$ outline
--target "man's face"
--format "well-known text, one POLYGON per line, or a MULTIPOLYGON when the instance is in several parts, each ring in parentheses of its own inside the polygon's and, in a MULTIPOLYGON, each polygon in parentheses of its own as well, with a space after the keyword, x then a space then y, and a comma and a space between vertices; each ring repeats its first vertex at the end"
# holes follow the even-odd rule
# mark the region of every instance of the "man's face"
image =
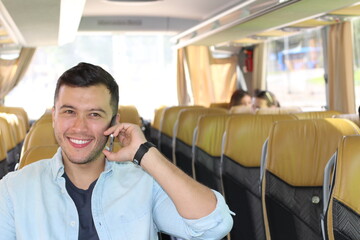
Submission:
POLYGON ((102 133, 109 127, 112 116, 112 110, 110 104, 110 94, 107 88, 103 85, 98 85, 87 87, 72 87, 64 85, 60 87, 58 98, 53 109, 53 121, 55 136, 58 143, 62 149, 63 160, 78 164, 83 164, 91 162, 95 160, 104 158, 102 151, 107 141, 107 137, 102 133))

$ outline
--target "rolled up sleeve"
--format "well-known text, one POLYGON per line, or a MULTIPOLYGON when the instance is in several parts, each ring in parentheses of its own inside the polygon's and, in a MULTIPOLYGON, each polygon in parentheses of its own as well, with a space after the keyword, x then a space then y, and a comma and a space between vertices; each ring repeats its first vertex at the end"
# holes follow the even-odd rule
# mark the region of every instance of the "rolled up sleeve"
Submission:
POLYGON ((217 199, 217 203, 216 207, 214 211, 208 215, 202 218, 194 220, 195 219, 184 219, 184 221, 188 227, 189 235, 194 239, 205 239, 209 240, 214 239, 220 239, 227 235, 230 231, 233 225, 233 220, 231 214, 233 214, 228 207, 222 195, 216 191, 213 190, 214 194, 215 194, 217 199))
POLYGON ((222 195, 218 192, 213 190, 214 193, 217 199, 216 207, 210 214, 199 219, 186 219, 180 216, 171 200, 163 190, 159 187, 157 187, 156 202, 154 209, 154 220, 158 230, 183 239, 192 240, 217 240, 221 239, 229 233, 233 225, 233 220, 231 214, 233 214, 229 209, 222 195))

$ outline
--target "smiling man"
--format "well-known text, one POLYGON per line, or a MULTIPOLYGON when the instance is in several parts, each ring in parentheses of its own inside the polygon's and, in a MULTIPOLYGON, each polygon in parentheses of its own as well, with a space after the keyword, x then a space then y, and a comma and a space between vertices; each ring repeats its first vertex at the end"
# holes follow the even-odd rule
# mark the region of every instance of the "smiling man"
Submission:
POLYGON ((86 63, 81 63, 67 71, 59 78, 55 92, 53 112, 53 122, 55 135, 60 147, 52 159, 41 160, 13 173, 6 175, 0 182, 0 239, 99 239, 150 240, 157 239, 157 232, 161 231, 185 239, 222 239, 232 228, 232 217, 222 195, 202 185, 186 175, 163 156, 151 143, 147 142, 140 128, 136 125, 124 123, 112 124, 115 118, 117 123, 120 117, 117 113, 118 101, 118 86, 112 76, 100 67, 86 63), (110 152, 104 149, 110 133, 118 138, 123 147, 118 152, 110 152))

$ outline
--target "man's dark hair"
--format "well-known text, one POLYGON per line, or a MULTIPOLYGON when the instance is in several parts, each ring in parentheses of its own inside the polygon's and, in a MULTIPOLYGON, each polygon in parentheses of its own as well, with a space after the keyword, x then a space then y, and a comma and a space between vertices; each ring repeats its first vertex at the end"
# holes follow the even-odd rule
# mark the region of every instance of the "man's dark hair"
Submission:
POLYGON ((118 112, 119 94, 118 86, 115 80, 109 73, 99 66, 94 65, 87 63, 82 62, 66 71, 60 76, 57 82, 54 98, 54 105, 58 97, 60 88, 63 85, 74 87, 88 87, 98 85, 104 85, 109 90, 111 98, 110 103, 114 115, 118 112))

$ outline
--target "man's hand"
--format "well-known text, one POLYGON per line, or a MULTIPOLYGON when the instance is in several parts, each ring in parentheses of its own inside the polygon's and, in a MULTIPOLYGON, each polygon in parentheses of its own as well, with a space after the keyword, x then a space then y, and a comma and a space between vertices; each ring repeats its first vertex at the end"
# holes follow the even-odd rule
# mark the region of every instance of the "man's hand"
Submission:
POLYGON ((111 127, 104 132, 104 135, 108 135, 112 134, 119 139, 121 145, 121 149, 117 152, 110 152, 105 149, 104 148, 103 152, 108 160, 113 161, 129 161, 133 160, 135 154, 139 147, 143 143, 147 141, 139 126, 134 124, 126 123, 120 123, 111 127))

